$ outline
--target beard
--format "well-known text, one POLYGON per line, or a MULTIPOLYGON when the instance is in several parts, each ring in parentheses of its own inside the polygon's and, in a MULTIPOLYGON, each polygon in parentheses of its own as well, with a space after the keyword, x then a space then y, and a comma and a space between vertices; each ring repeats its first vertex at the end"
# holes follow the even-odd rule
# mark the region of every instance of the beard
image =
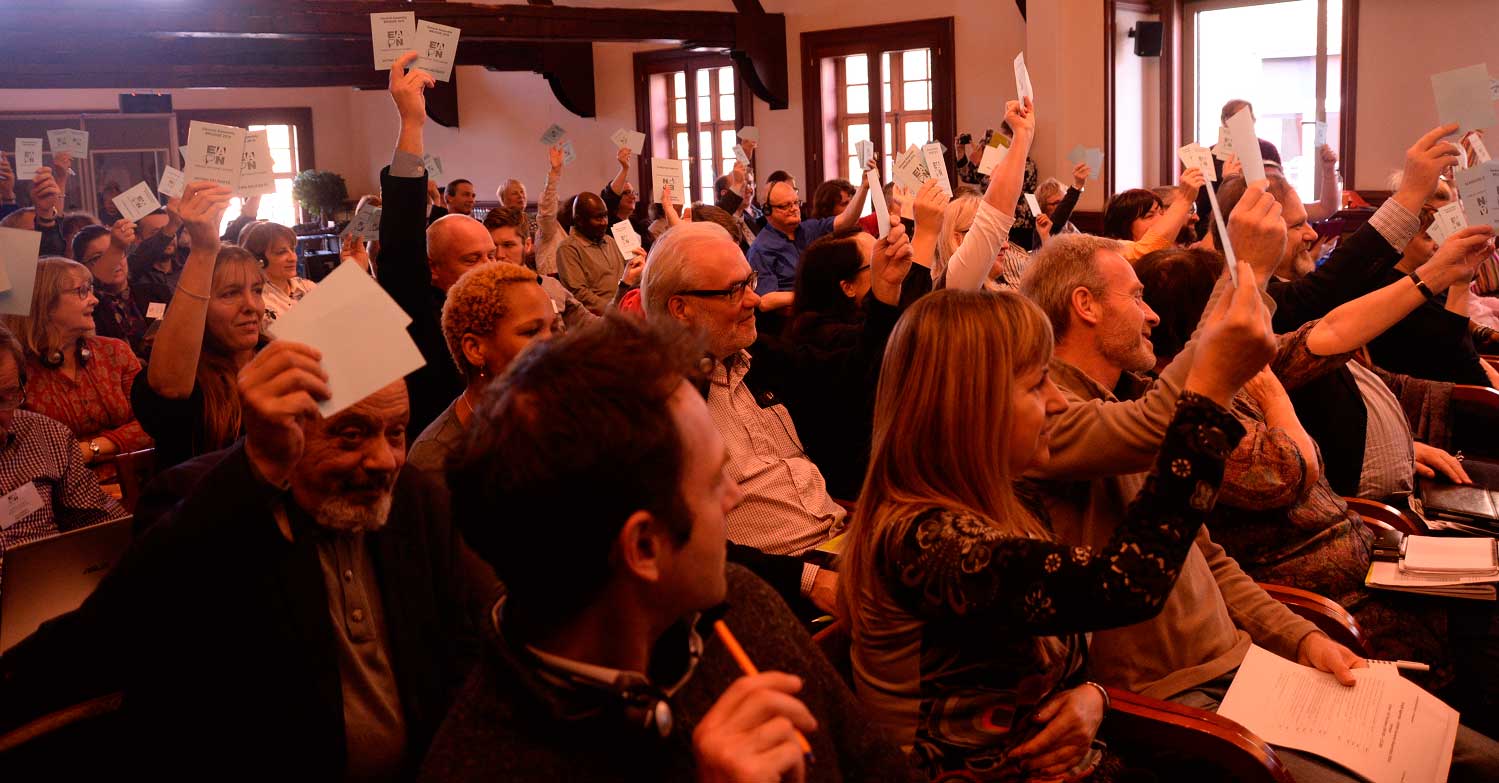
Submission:
POLYGON ((1127 372, 1142 372, 1154 369, 1156 362, 1152 343, 1143 337, 1139 331, 1104 335, 1099 345, 1099 353, 1113 365, 1127 372))
POLYGON ((374 503, 356 503, 341 497, 332 497, 320 505, 312 515, 317 524, 327 529, 342 533, 374 532, 383 528, 387 522, 392 504, 392 495, 386 491, 374 503))

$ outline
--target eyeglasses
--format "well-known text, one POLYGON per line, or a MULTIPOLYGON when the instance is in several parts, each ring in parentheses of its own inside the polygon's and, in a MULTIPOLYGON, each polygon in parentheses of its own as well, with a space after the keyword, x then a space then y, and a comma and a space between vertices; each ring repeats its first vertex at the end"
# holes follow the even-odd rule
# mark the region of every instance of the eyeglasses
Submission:
POLYGON ((13 411, 20 408, 24 403, 26 399, 26 394, 24 386, 21 387, 0 391, 0 411, 13 411))
POLYGON ((741 302, 747 290, 755 288, 758 281, 758 275, 753 270, 746 278, 723 289, 701 290, 692 290, 679 292, 679 295, 705 298, 719 298, 734 304, 741 302))
POLYGON ((778 204, 769 204, 770 209, 774 211, 790 211, 794 209, 798 209, 800 205, 798 201, 794 200, 789 202, 785 202, 778 204))
POLYGON ((871 269, 872 268, 870 264, 864 264, 855 271, 855 276, 871 269))
POLYGON ((76 287, 63 289, 61 293, 71 293, 75 295, 81 300, 85 300, 93 294, 94 288, 92 281, 88 281, 76 287))

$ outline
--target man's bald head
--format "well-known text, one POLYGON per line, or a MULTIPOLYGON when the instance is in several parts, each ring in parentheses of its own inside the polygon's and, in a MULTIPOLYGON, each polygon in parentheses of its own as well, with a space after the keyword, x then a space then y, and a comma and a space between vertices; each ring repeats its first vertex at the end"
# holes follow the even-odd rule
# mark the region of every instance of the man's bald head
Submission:
POLYGON ((496 247, 491 235, 480 222, 466 215, 449 214, 432 223, 427 230, 427 254, 433 285, 445 292, 469 269, 480 263, 495 260, 496 247))
POLYGON ((609 228, 609 218, 606 206, 599 195, 586 191, 576 198, 573 205, 573 218, 574 228, 586 238, 594 242, 601 241, 609 228))

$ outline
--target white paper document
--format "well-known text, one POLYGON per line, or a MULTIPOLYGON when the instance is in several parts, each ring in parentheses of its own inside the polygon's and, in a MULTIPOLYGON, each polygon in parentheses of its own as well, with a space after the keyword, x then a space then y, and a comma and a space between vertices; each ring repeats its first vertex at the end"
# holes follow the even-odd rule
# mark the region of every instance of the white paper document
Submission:
POLYGON ((683 161, 675 159, 652 158, 651 163, 653 186, 653 203, 664 203, 663 191, 670 187, 672 203, 677 204, 679 209, 684 202, 684 190, 685 174, 683 161))
POLYGON ((1033 217, 1039 217, 1042 213, 1042 209, 1034 193, 1024 193, 1023 197, 1033 217))
POLYGON ((382 215, 383 207, 377 206, 369 206, 366 221, 362 228, 361 235, 365 241, 378 241, 382 215))
POLYGON ((15 142, 15 160, 14 171, 18 181, 27 181, 33 179, 36 175, 38 168, 42 166, 43 156, 43 140, 39 138, 17 138, 15 142))
POLYGON ((1028 98, 1034 101, 1034 94, 1023 52, 1016 55, 1014 62, 1014 72, 1018 95, 1022 102, 1028 98))
POLYGON ((744 126, 738 130, 738 137, 742 140, 758 143, 760 138, 758 130, 755 126, 744 126))
POLYGON ((867 168, 874 156, 874 149, 872 141, 866 139, 856 143, 856 152, 859 162, 860 168, 867 168))
POLYGON ((1462 203, 1454 201, 1437 210, 1432 224, 1428 230, 1428 234, 1439 245, 1444 242, 1453 234, 1468 226, 1462 203))
POLYGON ((140 182, 114 198, 113 201, 122 216, 126 219, 135 222, 157 210, 162 206, 145 182, 140 182))
POLYGON ((458 28, 421 20, 416 25, 416 50, 419 56, 413 64, 414 68, 427 72, 436 80, 445 82, 450 80, 455 61, 460 35, 458 28))
POLYGON ((66 152, 72 155, 75 160, 85 157, 88 151, 89 132, 73 129, 47 130, 48 144, 54 154, 66 152))
POLYGON ((0 314, 30 315, 34 284, 39 255, 41 234, 37 231, 0 227, 0 265, 3 265, 4 288, 0 290, 0 314))
POLYGON ((331 398, 318 404, 323 417, 332 416, 422 366, 426 363, 405 328, 412 320, 370 275, 356 264, 346 263, 338 266, 298 303, 279 317, 271 327, 277 338, 306 344, 322 352, 322 368, 327 372, 331 398))
POLYGON ((1216 181, 1213 160, 1211 151, 1194 142, 1183 146, 1179 150, 1179 156, 1184 168, 1197 168, 1204 173, 1206 181, 1211 182, 1216 181))
POLYGON ((872 198, 878 226, 877 233, 877 238, 884 238, 890 229, 890 217, 888 205, 885 199, 883 186, 880 180, 878 167, 870 170, 870 194, 872 198))
POLYGON ((1233 152, 1232 140, 1226 127, 1220 126, 1218 130, 1218 139, 1216 144, 1212 149, 1215 158, 1226 161, 1232 156, 1233 152))
POLYGON ((1002 162, 1008 151, 1006 147, 996 144, 983 146, 983 152, 977 170, 981 176, 988 176, 1002 162))
POLYGON ((1320 157, 1320 151, 1322 147, 1328 145, 1328 126, 1326 122, 1319 121, 1314 123, 1314 150, 1318 152, 1320 157))
POLYGON ((1471 168, 1457 172, 1455 178, 1467 222, 1469 226, 1487 224, 1499 229, 1499 161, 1490 161, 1471 168))
POLYGON ((1266 179, 1264 165, 1261 155, 1253 118, 1247 106, 1229 119, 1227 126, 1233 149, 1241 164, 1246 184, 1266 179))
POLYGON ((1466 67, 1432 75, 1431 80, 1437 106, 1440 124, 1458 123, 1458 134, 1490 127, 1496 124, 1494 101, 1489 90, 1490 80, 1486 63, 1466 67))
POLYGON ((174 198, 180 198, 184 193, 186 182, 183 172, 171 166, 165 166, 158 184, 157 191, 159 195, 174 198))
POLYGON ((1259 647, 1251 646, 1217 713, 1239 723, 1269 743, 1325 757, 1373 783, 1411 783, 1447 780, 1458 722, 1458 713, 1413 683, 1401 677, 1393 665, 1381 664, 1353 670, 1358 683, 1352 687, 1341 686, 1330 674, 1289 661, 1259 647))
POLYGON ((1490 161, 1492 158, 1483 141, 1481 135, 1476 132, 1472 132, 1466 137, 1472 150, 1477 163, 1484 163, 1490 161))
POLYGON ((946 166, 942 144, 934 141, 922 146, 922 151, 928 173, 939 181, 939 185, 946 194, 951 198, 953 193, 946 166))
POLYGON ((540 143, 547 146, 551 146, 557 144, 560 140, 566 136, 566 130, 559 125, 554 123, 548 127, 540 139, 540 143))
POLYGON ((1491 601, 1496 600, 1495 577, 1489 576, 1423 574, 1415 572, 1402 571, 1396 562, 1377 560, 1371 562, 1365 581, 1366 587, 1418 594, 1491 601))
POLYGON ((440 185, 443 183, 445 176, 441 158, 430 154, 424 154, 423 160, 423 164, 429 178, 440 185))
POLYGON ((737 162, 748 168, 751 164, 751 160, 741 144, 735 144, 733 149, 737 162))
POLYGON ((389 70, 403 53, 415 50, 415 14, 410 12, 370 13, 374 62, 375 70, 389 70))
POLYGON ((569 165, 576 160, 576 153, 573 145, 570 139, 562 142, 560 146, 564 156, 564 163, 569 165))
POLYGON ((242 153, 246 132, 243 128, 196 121, 191 121, 189 128, 184 174, 189 182, 207 182, 226 186, 233 190, 238 191, 242 153))
POLYGON ((643 249, 641 238, 628 220, 622 220, 611 225, 610 230, 621 253, 627 261, 634 255, 634 250, 643 249))
POLYGON ((266 131, 251 131, 246 133, 242 147, 241 166, 238 193, 243 197, 261 196, 276 193, 272 160, 266 131))
POLYGON ((932 176, 928 169, 922 149, 912 145, 904 152, 897 156, 893 170, 893 174, 896 185, 914 195, 923 183, 932 176))
POLYGON ((637 131, 621 128, 610 137, 616 148, 628 148, 636 155, 642 154, 645 141, 645 134, 637 131))

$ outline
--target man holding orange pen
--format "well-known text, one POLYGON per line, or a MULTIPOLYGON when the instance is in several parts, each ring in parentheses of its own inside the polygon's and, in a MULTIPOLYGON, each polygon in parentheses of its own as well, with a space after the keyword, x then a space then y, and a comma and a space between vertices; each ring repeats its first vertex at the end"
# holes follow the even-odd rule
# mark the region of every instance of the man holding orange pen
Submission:
POLYGON ((473 551, 492 565, 509 591, 488 617, 486 650, 436 737, 423 766, 422 779, 535 781, 608 780, 697 781, 912 780, 905 758, 866 720, 853 696, 775 592, 751 572, 726 564, 726 515, 742 494, 725 472, 726 450, 695 381, 704 347, 687 335, 613 313, 592 325, 529 350, 485 395, 449 473, 456 521, 473 551))

